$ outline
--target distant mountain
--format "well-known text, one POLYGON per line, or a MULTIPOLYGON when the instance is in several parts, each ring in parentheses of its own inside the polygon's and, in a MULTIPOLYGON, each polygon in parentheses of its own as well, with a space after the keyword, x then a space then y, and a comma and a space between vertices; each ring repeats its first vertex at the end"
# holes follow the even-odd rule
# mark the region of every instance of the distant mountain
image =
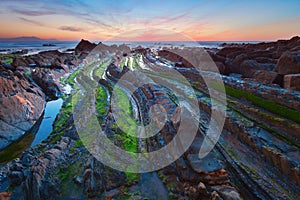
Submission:
POLYGON ((0 42, 41 42, 54 41, 58 41, 55 39, 42 39, 37 37, 31 36, 29 37, 25 36, 23 37, 7 38, 0 38, 0 42))

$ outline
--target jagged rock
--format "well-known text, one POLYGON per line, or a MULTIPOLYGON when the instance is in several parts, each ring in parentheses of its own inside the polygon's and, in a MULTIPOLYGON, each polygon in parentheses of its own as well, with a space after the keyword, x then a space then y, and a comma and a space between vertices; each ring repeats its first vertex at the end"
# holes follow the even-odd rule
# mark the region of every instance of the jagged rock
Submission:
POLYGON ((97 45, 86 40, 82 39, 79 43, 75 48, 75 53, 77 54, 84 53, 88 53, 94 49, 97 45))
POLYGON ((67 148, 70 143, 70 139, 64 137, 57 145, 60 148, 52 148, 48 150, 38 158, 31 164, 30 171, 27 178, 23 185, 24 199, 26 200, 37 199, 35 200, 44 199, 56 199, 60 193, 59 183, 58 185, 57 181, 60 181, 55 178, 53 173, 57 171, 57 167, 65 162, 66 157, 68 152, 67 148))
POLYGON ((32 73, 32 77, 35 82, 42 88, 47 97, 49 97, 52 99, 56 99, 60 96, 61 92, 60 87, 59 89, 59 84, 53 77, 52 71, 44 69, 46 70, 36 70, 36 71, 32 73))
POLYGON ((284 52, 286 53, 282 54, 278 61, 278 62, 275 69, 274 70, 279 74, 283 75, 292 74, 296 74, 300 73, 300 52, 284 52))
POLYGON ((45 104, 45 96, 38 87, 30 83, 25 79, 21 78, 21 79, 8 71, 6 71, 7 75, 3 77, 3 73, 0 77, 0 131, 0 150, 21 137, 28 130, 33 126, 40 117, 43 112, 45 104))

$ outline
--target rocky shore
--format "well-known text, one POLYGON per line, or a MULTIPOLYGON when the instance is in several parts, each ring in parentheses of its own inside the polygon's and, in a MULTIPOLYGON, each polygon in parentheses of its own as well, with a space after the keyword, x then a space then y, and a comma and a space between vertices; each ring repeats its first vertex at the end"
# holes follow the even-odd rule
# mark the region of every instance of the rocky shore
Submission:
MULTIPOLYGON (((74 88, 70 95, 63 95, 64 104, 53 125, 53 132, 45 141, 33 148, 29 148, 18 158, 0 166, 0 185, 8 185, 5 189, 12 192, 11 199, 208 199, 216 200, 251 199, 297 199, 300 194, 300 118, 300 51, 300 37, 294 37, 289 40, 280 40, 276 42, 253 44, 224 44, 222 49, 206 49, 221 74, 227 96, 226 118, 222 133, 214 149, 203 159, 199 159, 198 154, 207 132, 212 110, 211 90, 217 93, 221 91, 216 83, 216 71, 212 70, 199 58, 203 51, 195 47, 175 48, 166 48, 159 50, 144 48, 131 49, 125 45, 116 45, 108 46, 101 43, 97 45, 84 40, 79 43, 73 52, 46 51, 32 56, 15 57, 11 64, 0 62, 0 151, 18 139, 37 122, 43 112, 46 101, 62 97, 62 84, 69 84, 74 88), (184 107, 186 119, 190 124, 185 131, 186 135, 195 128, 197 132, 192 144, 182 156, 167 167, 151 173, 138 174, 121 172, 104 165, 93 156, 85 147, 85 139, 78 135, 74 120, 74 98, 80 106, 80 94, 89 94, 94 97, 89 99, 96 113, 97 119, 104 133, 119 147, 132 152, 152 152, 168 144, 176 137, 180 124, 177 110, 181 97, 176 97, 171 90, 154 83, 159 78, 173 88, 186 88, 184 82, 172 74, 173 69, 185 77, 193 88, 201 112, 194 124, 194 110, 188 106, 184 107), (135 82, 142 82, 149 79, 153 81, 139 88, 128 98, 128 91, 134 87, 134 81, 125 81, 117 91, 116 101, 121 105, 121 111, 129 115, 122 122, 129 125, 134 120, 143 124, 153 120, 157 126, 161 126, 160 113, 167 112, 166 122, 155 136, 144 139, 139 139, 129 136, 119 127, 112 113, 111 98, 114 87, 127 71, 142 71, 144 76, 135 77, 135 82), (194 68, 200 66, 202 70, 201 74, 194 68), (210 80, 209 88, 203 77, 210 80), (154 111, 150 109, 152 105, 158 105, 154 111)), ((93 132, 95 128, 91 125, 86 132, 93 132)))
POLYGON ((16 56, 10 65, 4 62, 0 62, 0 103, 1 107, 0 114, 0 127, 1 131, 0 136, 0 150, 1 150, 20 138, 36 123, 43 113, 46 101, 58 98, 62 92, 62 88, 59 82, 61 78, 79 65, 80 61, 76 58, 74 54, 64 53, 57 51, 46 51, 35 55, 22 57, 16 56))

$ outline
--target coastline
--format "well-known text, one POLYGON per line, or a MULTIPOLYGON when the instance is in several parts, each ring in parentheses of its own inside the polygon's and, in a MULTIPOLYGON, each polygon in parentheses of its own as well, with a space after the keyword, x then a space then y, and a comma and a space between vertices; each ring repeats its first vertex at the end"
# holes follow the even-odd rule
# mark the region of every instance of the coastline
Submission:
MULTIPOLYGON (((228 45, 220 49, 213 49, 208 52, 221 73, 227 94, 228 109, 223 133, 207 162, 220 163, 212 165, 213 170, 200 162, 196 156, 205 134, 205 126, 209 117, 211 101, 207 93, 207 87, 190 65, 200 52, 195 47, 155 49, 143 48, 131 49, 124 46, 108 46, 102 44, 100 50, 101 56, 110 55, 108 62, 101 57, 100 62, 86 62, 76 71, 88 54, 95 48, 96 44, 82 40, 75 49, 74 54, 67 54, 51 51, 38 53, 46 60, 50 57, 58 58, 71 56, 71 61, 75 61, 71 67, 61 63, 62 69, 58 68, 55 60, 51 60, 51 65, 36 59, 38 64, 47 64, 39 67, 42 73, 36 74, 36 79, 50 72, 60 69, 61 73, 51 75, 56 81, 57 86, 47 91, 47 82, 40 83, 41 89, 51 99, 59 97, 55 94, 62 94, 60 83, 62 77, 71 72, 65 82, 75 86, 80 90, 94 92, 99 101, 95 103, 96 112, 101 125, 117 144, 127 150, 138 149, 145 144, 149 151, 159 148, 161 144, 167 144, 170 140, 170 136, 175 134, 176 124, 170 124, 155 137, 145 141, 129 138, 119 129, 112 115, 109 102, 112 87, 127 70, 145 70, 155 81, 153 71, 159 70, 162 79, 180 87, 181 82, 168 74, 171 69, 175 69, 188 78, 197 95, 197 100, 202 111, 199 132, 189 150, 169 167, 157 171, 157 176, 123 173, 103 165, 88 152, 77 132, 74 123, 72 97, 73 93, 66 95, 62 108, 55 120, 52 133, 42 145, 25 150, 21 157, 12 161, 8 164, 2 180, 9 182, 13 197, 23 195, 25 199, 37 199, 50 198, 43 191, 54 190, 57 198, 68 198, 71 194, 78 198, 141 197, 146 197, 147 192, 143 194, 143 183, 155 179, 156 184, 165 186, 162 193, 175 198, 186 197, 197 200, 198 195, 211 197, 216 194, 225 197, 229 193, 242 198, 292 198, 297 196, 299 187, 298 182, 299 175, 294 168, 300 161, 295 155, 299 152, 299 139, 297 133, 300 129, 297 117, 300 111, 300 91, 296 88, 287 88, 283 82, 274 82, 265 78, 261 79, 256 73, 263 70, 267 78, 271 75, 289 76, 289 74, 281 74, 280 61, 285 54, 284 50, 273 48, 277 43, 269 43, 228 45), (83 87, 90 81, 100 82, 95 91, 88 87, 83 87), (174 49, 178 50, 177 55, 186 55, 190 62, 171 53, 174 49), (246 66, 250 67, 242 72, 237 66, 246 66), (278 154, 284 166, 277 164, 278 154), (232 73, 240 74, 240 77, 233 77, 232 73), (271 189, 263 183, 273 184, 271 189), (289 176, 293 172, 295 176, 289 176)), ((147 106, 154 102, 173 110, 176 105, 176 100, 168 90, 154 86, 147 86, 133 96, 132 106, 126 103, 127 87, 122 88, 118 95, 125 113, 134 108, 136 113, 140 113, 140 120, 147 120, 147 106)), ((278 46, 284 44, 287 50, 297 48, 298 37, 282 42, 278 41, 278 46)), ((214 73, 209 71, 202 74, 214 81, 214 73)), ((35 59, 25 57, 23 62, 18 61, 20 65, 35 59)), ((18 67, 13 70, 23 69, 33 71, 33 67, 18 67)), ((212 84, 214 90, 218 91, 218 87, 212 84)), ((155 190, 154 186, 147 191, 155 190)), ((143 76, 137 78, 142 80, 143 76)))

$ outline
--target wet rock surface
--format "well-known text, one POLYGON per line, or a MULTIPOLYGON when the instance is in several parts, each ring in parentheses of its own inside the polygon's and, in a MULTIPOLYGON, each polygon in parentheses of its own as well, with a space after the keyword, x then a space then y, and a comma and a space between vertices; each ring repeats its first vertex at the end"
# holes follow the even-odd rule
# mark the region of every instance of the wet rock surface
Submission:
POLYGON ((60 78, 67 74, 69 71, 78 66, 79 62, 73 54, 62 53, 58 51, 45 51, 29 57, 15 57, 11 65, 9 64, 1 64, 0 67, 0 103, 1 107, 0 114, 0 148, 1 150, 20 138, 36 123, 42 114, 47 100, 57 99, 62 93, 61 88, 62 88, 59 82, 60 78), (6 65, 10 65, 11 67, 5 67, 6 65))

